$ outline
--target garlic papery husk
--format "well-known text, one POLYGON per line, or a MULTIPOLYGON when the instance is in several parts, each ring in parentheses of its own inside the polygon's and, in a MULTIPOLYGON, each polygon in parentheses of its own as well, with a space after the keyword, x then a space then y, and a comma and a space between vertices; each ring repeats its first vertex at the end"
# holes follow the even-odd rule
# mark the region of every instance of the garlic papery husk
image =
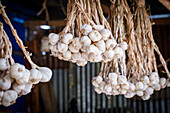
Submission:
POLYGON ((149 77, 147 76, 143 76, 142 75, 141 80, 143 83, 143 84, 147 84, 151 81, 149 81, 149 77))
POLYGON ((137 81, 135 85, 136 89, 137 90, 143 90, 143 83, 139 81, 138 83, 137 81))
POLYGON ((91 45, 87 48, 87 50, 88 54, 92 53, 96 55, 101 53, 97 47, 93 44, 91 45))
POLYGON ((165 88, 166 86, 166 78, 160 78, 160 82, 159 83, 161 87, 161 88, 165 88))
POLYGON ((69 44, 72 40, 73 39, 73 35, 71 33, 67 33, 63 35, 61 39, 61 42, 65 44, 69 44))
POLYGON ((97 83, 100 84, 103 80, 102 76, 99 76, 95 77, 97 83))
POLYGON ((50 69, 46 67, 39 67, 38 69, 41 73, 42 75, 41 82, 47 82, 51 79, 52 75, 52 73, 51 69, 50 69))
POLYGON ((152 95, 154 91, 155 90, 151 87, 148 87, 145 91, 146 94, 152 95))
POLYGON ((22 95, 25 95, 31 92, 32 86, 32 84, 25 84, 25 87, 22 93, 24 94, 22 95))
POLYGON ((110 84, 108 84, 104 86, 104 92, 106 93, 110 93, 112 90, 112 88, 110 84))
POLYGON ((152 88, 157 91, 159 91, 161 88, 160 84, 155 84, 152 88))
POLYGON ((116 40, 114 39, 108 39, 106 42, 106 49, 113 49, 117 44, 116 40))
POLYGON ((73 53, 71 57, 71 59, 76 61, 80 59, 81 57, 81 53, 79 52, 77 53, 73 53))
POLYGON ((107 40, 111 35, 111 31, 107 29, 103 29, 99 31, 101 35, 103 40, 107 40))
POLYGON ((18 63, 16 63, 10 67, 10 76, 15 79, 17 80, 21 78, 22 78, 22 77, 24 74, 25 70, 25 66, 22 65, 18 63))
POLYGON ((134 91, 135 91, 136 88, 134 84, 129 82, 128 81, 129 85, 129 90, 134 91))
POLYGON ((125 95, 124 93, 125 98, 130 98, 134 97, 136 93, 132 91, 128 91, 125 95))
POLYGON ((88 24, 83 24, 85 25, 81 26, 81 30, 80 28, 82 34, 84 35, 88 35, 92 30, 92 26, 88 24))
POLYGON ((137 90, 136 93, 136 95, 141 96, 143 96, 144 92, 140 90, 137 90))
POLYGON ((4 73, 2 73, 0 79, 0 89, 3 90, 8 90, 11 86, 11 79, 9 75, 10 74, 6 74, 4 77, 4 73))
POLYGON ((73 46, 77 49, 79 49, 83 46, 82 45, 80 41, 80 39, 81 38, 77 37, 73 39, 72 42, 73 46))
POLYGON ((99 41, 102 37, 100 33, 96 30, 94 30, 89 33, 89 38, 94 42, 99 41))
POLYGON ((93 86, 95 87, 99 87, 99 84, 97 83, 95 78, 93 78, 92 83, 93 86))
POLYGON ((61 42, 60 41, 57 45, 58 52, 63 53, 67 51, 68 49, 68 45, 61 42))
POLYGON ((58 43, 59 39, 60 39, 58 34, 52 33, 51 32, 48 36, 49 40, 49 43, 52 45, 56 45, 58 43))
POLYGON ((120 75, 118 77, 118 83, 120 84, 124 84, 128 81, 127 80, 126 76, 120 75))
POLYGON ((29 83, 34 84, 38 84, 42 78, 42 75, 40 71, 34 68, 30 70, 30 74, 29 83))
POLYGON ((103 25, 96 25, 95 28, 95 30, 99 31, 105 28, 104 27, 103 25))
POLYGON ((166 82, 167 87, 170 87, 170 79, 168 78, 166 82))
POLYGON ((87 36, 82 36, 80 40, 83 46, 89 46, 91 43, 91 39, 87 36))
POLYGON ((17 92, 13 90, 7 90, 6 92, 5 90, 2 100, 2 105, 7 106, 11 105, 11 104, 15 103, 16 100, 18 96, 17 92))
POLYGON ((72 55, 70 51, 68 50, 64 53, 63 54, 63 59, 67 61, 71 59, 71 55, 72 55))
POLYGON ((150 95, 148 94, 144 94, 141 98, 144 100, 148 100, 150 97, 150 95))
POLYGON ((21 78, 15 81, 19 84, 24 84, 28 83, 30 75, 30 71, 26 69, 25 69, 24 73, 22 77, 23 78, 21 78))
POLYGON ((19 97, 20 96, 22 95, 24 88, 25 90, 25 85, 23 84, 24 85, 20 85, 16 83, 15 82, 12 86, 12 89, 16 91, 19 97))
POLYGON ((103 54, 106 59, 112 59, 113 58, 115 54, 113 50, 106 50, 103 54))
POLYGON ((116 46, 113 51, 114 51, 114 55, 119 58, 123 56, 124 54, 124 50, 121 48, 117 46, 116 46))
POLYGON ((106 82, 102 81, 99 85, 100 90, 103 91, 104 91, 104 88, 106 84, 106 82))
POLYGON ((73 45, 72 43, 68 45, 70 46, 68 47, 71 52, 74 53, 78 53, 79 51, 79 49, 76 49, 73 45))
POLYGON ((7 64, 6 59, 2 58, 0 58, 0 71, 4 71, 8 68, 7 64))
POLYGON ((99 62, 103 59, 101 54, 95 55, 97 54, 91 53, 89 54, 88 55, 88 60, 91 62, 99 62))
POLYGON ((101 88, 95 87, 94 90, 95 90, 97 94, 101 94, 103 92, 99 89, 101 88))
POLYGON ((101 40, 95 43, 93 44, 103 53, 105 50, 105 44, 104 40, 101 40))
POLYGON ((2 99, 4 94, 4 91, 0 91, 0 103, 2 99))
POLYGON ((128 46, 126 42, 122 42, 118 44, 118 47, 120 47, 124 50, 127 50, 128 46))

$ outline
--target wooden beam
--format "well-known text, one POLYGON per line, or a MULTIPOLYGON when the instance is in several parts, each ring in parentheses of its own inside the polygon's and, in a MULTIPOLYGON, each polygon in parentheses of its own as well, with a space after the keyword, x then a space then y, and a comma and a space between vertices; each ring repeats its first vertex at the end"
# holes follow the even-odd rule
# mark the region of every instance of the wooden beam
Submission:
POLYGON ((170 25, 170 18, 159 18, 157 19, 153 19, 153 21, 155 24, 156 25, 170 25))
POLYGON ((159 2, 163 4, 169 11, 170 9, 170 1, 168 0, 159 0, 159 2))

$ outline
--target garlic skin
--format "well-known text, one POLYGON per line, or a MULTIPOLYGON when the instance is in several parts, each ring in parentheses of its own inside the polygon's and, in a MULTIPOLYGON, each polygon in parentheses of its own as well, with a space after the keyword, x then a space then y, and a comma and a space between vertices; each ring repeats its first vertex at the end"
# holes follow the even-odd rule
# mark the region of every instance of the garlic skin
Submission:
POLYGON ((106 50, 103 54, 106 59, 112 59, 115 55, 114 51, 112 50, 106 50))
POLYGON ((20 85, 16 83, 15 82, 12 86, 13 90, 16 91, 19 96, 21 96, 24 89, 25 89, 25 85, 20 85))
POLYGON ((131 98, 134 97, 136 93, 131 91, 129 91, 124 95, 126 99, 127 98, 131 98))
POLYGON ((97 94, 101 94, 103 92, 99 89, 101 88, 95 87, 94 90, 95 90, 97 94))
POLYGON ((60 41, 57 45, 58 52, 63 53, 67 51, 68 49, 68 45, 61 42, 60 41))
POLYGON ((81 41, 80 43, 80 39, 81 38, 77 37, 72 40, 72 44, 76 49, 80 49, 82 46, 81 41))
POLYGON ((93 44, 103 53, 105 50, 105 44, 104 40, 101 40, 95 43, 93 44))
POLYGON ((106 29, 103 29, 99 31, 101 35, 103 40, 107 40, 111 35, 111 34, 110 30, 106 29))
POLYGON ((118 89, 120 94, 124 94, 123 95, 127 93, 127 90, 123 89, 119 88, 121 89, 118 89))
POLYGON ((127 80, 126 76, 120 75, 118 77, 118 83, 120 84, 124 84, 128 81, 127 80))
POLYGON ((76 61, 76 64, 79 66, 85 66, 87 64, 87 60, 84 58, 82 57, 76 61))
POLYGON ((83 53, 82 51, 81 56, 87 60, 88 60, 88 54, 84 52, 83 53))
POLYGON ((105 28, 104 27, 103 25, 96 25, 95 28, 98 32, 99 31, 105 28))
POLYGON ((11 86, 11 79, 9 75, 10 74, 8 74, 4 76, 4 73, 2 73, 0 77, 0 89, 3 90, 8 90, 11 86))
POLYGON ((29 83, 34 84, 38 84, 41 80, 42 79, 42 75, 40 71, 34 68, 30 70, 30 74, 29 83))
POLYGON ((52 33, 51 32, 48 36, 49 40, 49 43, 52 45, 56 45, 58 43, 59 39, 60 39, 58 34, 52 33))
POLYGON ((104 91, 104 88, 106 84, 103 80, 99 85, 100 90, 103 91, 104 91))
POLYGON ((4 71, 8 68, 7 64, 6 59, 2 58, 0 58, 0 71, 4 71))
POLYGON ((95 87, 99 87, 99 84, 97 83, 95 77, 92 81, 92 85, 95 87))
POLYGON ((142 83, 143 81, 143 84, 148 84, 150 81, 148 76, 145 76, 141 77, 141 79, 142 83))
POLYGON ((142 90, 143 88, 143 83, 139 81, 138 83, 137 81, 135 85, 136 89, 137 90, 142 90))
POLYGON ((87 49, 88 54, 92 53, 96 55, 96 54, 100 54, 100 52, 98 48, 94 45, 92 45, 94 44, 90 45, 87 49))
POLYGON ((144 94, 141 98, 144 100, 148 100, 150 97, 150 95, 146 94, 144 94))
POLYGON ((106 84, 108 85, 105 85, 104 90, 105 93, 110 93, 112 90, 112 88, 110 84, 106 84))
POLYGON ((111 80, 116 80, 117 82, 118 74, 116 73, 109 73, 108 78, 111 80))
POLYGON ((160 78, 160 83, 159 81, 161 88, 165 88, 166 86, 166 78, 160 78))
POLYGON ((71 52, 74 53, 78 53, 79 51, 79 49, 76 49, 73 45, 72 43, 68 45, 70 46, 68 47, 71 52))
POLYGON ((102 59, 102 55, 98 54, 100 55, 93 54, 95 53, 91 53, 89 54, 88 55, 88 60, 91 62, 100 62, 102 59))
POLYGON ((17 80, 22 78, 23 75, 25 71, 25 66, 22 65, 18 63, 15 63, 15 64, 11 66, 9 72, 10 70, 10 76, 15 79, 17 80))
POLYGON ((148 87, 145 91, 146 94, 152 95, 154 91, 155 90, 151 87, 148 87))
POLYGON ((129 89, 129 83, 128 82, 124 84, 121 84, 121 88, 127 90, 129 89))
POLYGON ((84 24, 83 27, 82 25, 80 30, 83 35, 88 35, 92 30, 92 26, 88 24, 84 24))
POLYGON ((121 47, 124 51, 127 50, 128 46, 126 42, 122 42, 118 44, 118 47, 121 47))
POLYGON ((108 39, 106 42, 106 49, 113 49, 117 44, 116 40, 114 39, 108 39))
POLYGON ((145 90, 149 87, 147 84, 143 84, 143 90, 142 88, 143 92, 145 90))
POLYGON ((155 84, 152 88, 157 91, 159 91, 161 88, 160 84, 155 84))
POLYGON ((24 94, 22 95, 26 95, 31 92, 32 86, 32 84, 25 84, 25 88, 24 88, 22 93, 24 94))
POLYGON ((71 55, 72 55, 70 51, 68 50, 64 53, 63 54, 63 59, 67 61, 71 59, 71 55))
POLYGON ((91 39, 87 36, 82 36, 80 40, 80 42, 81 42, 83 46, 89 46, 91 43, 91 39))
POLYGON ((49 48, 51 51, 52 52, 58 52, 57 47, 57 45, 50 45, 49 48))
POLYGON ((95 77, 97 83, 100 84, 103 80, 102 76, 99 76, 95 77))
POLYGON ((89 38, 94 42, 98 41, 103 37, 101 35, 98 31, 94 30, 89 33, 89 38))
POLYGON ((120 58, 121 57, 125 54, 124 53, 123 49, 117 46, 116 46, 113 51, 114 51, 116 57, 120 58))
POLYGON ((129 82, 128 81, 129 85, 129 90, 134 91, 135 91, 136 88, 134 84, 129 82))
POLYGON ((137 92, 136 90, 136 95, 141 96, 143 96, 144 92, 143 94, 143 91, 138 90, 137 92))
POLYGON ((73 39, 73 35, 71 33, 67 33, 63 35, 61 39, 61 42, 68 45, 72 40, 73 39))
POLYGON ((15 81, 19 84, 25 84, 29 82, 30 72, 29 70, 25 69, 24 73, 22 77, 23 78, 21 78, 15 81))
POLYGON ((87 53, 87 47, 89 46, 82 46, 81 50, 80 48, 81 52, 83 52, 87 53))
POLYGON ((4 91, 0 91, 0 103, 2 99, 4 94, 4 91))
POLYGON ((81 53, 79 52, 77 53, 73 53, 71 57, 71 59, 76 61, 80 59, 81 57, 81 53))
POLYGON ((16 100, 18 96, 16 91, 12 90, 7 90, 6 92, 5 90, 2 100, 2 105, 7 106, 11 105, 11 104, 15 103, 16 100))
POLYGON ((51 69, 50 69, 46 67, 39 67, 39 69, 38 69, 42 75, 41 82, 47 82, 51 79, 52 75, 52 73, 51 69))
POLYGON ((118 95, 119 94, 118 90, 114 89, 112 91, 113 96, 114 95, 118 95))

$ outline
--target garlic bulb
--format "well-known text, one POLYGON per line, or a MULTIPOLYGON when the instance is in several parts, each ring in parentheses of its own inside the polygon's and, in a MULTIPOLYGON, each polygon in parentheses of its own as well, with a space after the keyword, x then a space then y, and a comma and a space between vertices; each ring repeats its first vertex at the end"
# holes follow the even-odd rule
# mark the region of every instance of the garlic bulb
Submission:
POLYGON ((106 84, 108 85, 105 85, 104 90, 105 93, 110 93, 112 90, 112 88, 110 84, 106 84))
POLYGON ((123 56, 124 54, 124 53, 123 49, 117 46, 117 47, 114 48, 114 50, 115 56, 119 58, 123 56))
POLYGON ((88 55, 90 53, 94 53, 96 56, 96 54, 100 54, 100 52, 98 48, 94 45, 93 44, 91 45, 87 48, 88 55))
POLYGON ((135 87, 136 88, 134 84, 129 82, 128 81, 129 85, 129 90, 134 91, 135 91, 135 87))
POLYGON ((102 55, 99 54, 97 55, 93 53, 89 53, 91 54, 88 54, 88 60, 91 62, 100 62, 102 59, 102 55))
POLYGON ((4 91, 0 91, 0 103, 2 99, 4 94, 4 91))
POLYGON ((30 75, 30 71, 26 69, 25 70, 23 75, 22 78, 16 80, 17 83, 20 84, 24 84, 28 83, 30 75))
POLYGON ((127 50, 128 46, 126 42, 122 42, 118 44, 118 47, 120 47, 124 50, 127 50))
POLYGON ((166 84, 167 82, 167 87, 170 87, 170 79, 168 77, 166 84))
POLYGON ((101 35, 98 31, 94 30, 89 33, 89 38, 94 42, 98 41, 103 37, 101 35))
POLYGON ((103 80, 99 85, 100 90, 103 91, 104 91, 104 88, 106 84, 103 80))
POLYGON ((117 73, 109 73, 108 78, 111 80, 116 80, 116 82, 118 77, 117 73))
POLYGON ((39 67, 39 69, 38 69, 42 75, 41 82, 47 82, 51 79, 52 75, 52 73, 51 69, 50 69, 46 67, 39 67))
POLYGON ((8 68, 7 64, 6 59, 2 58, 0 58, 0 71, 4 71, 8 68))
POLYGON ((23 75, 25 71, 25 66, 22 65, 18 63, 16 63, 10 67, 10 76, 15 79, 17 80, 21 78, 22 78, 23 75))
POLYGON ((73 45, 72 43, 68 45, 70 46, 68 47, 71 52, 74 53, 78 53, 79 51, 79 49, 76 49, 73 45))
POLYGON ((87 47, 89 46, 82 46, 80 50, 82 51, 80 52, 84 52, 87 53, 87 47))
POLYGON ((81 53, 79 52, 77 53, 73 53, 71 57, 71 59, 76 61, 80 59, 81 57, 81 53))
POLYGON ((159 81, 161 88, 165 88, 166 86, 166 78, 160 78, 160 83, 159 81))
POLYGON ((25 84, 25 88, 24 88, 22 93, 24 94, 22 95, 25 95, 31 92, 32 86, 32 84, 25 84))
POLYGON ((98 32, 99 31, 105 28, 104 27, 103 25, 96 25, 95 28, 98 32))
POLYGON ((84 52, 83 53, 82 51, 81 56, 87 60, 88 60, 88 54, 84 52))
POLYGON ((155 90, 151 87, 148 87, 145 91, 146 94, 152 95, 154 91, 155 90))
POLYGON ((143 88, 143 83, 139 81, 138 83, 137 81, 135 85, 136 89, 137 90, 142 90, 143 88))
POLYGON ((48 36, 49 40, 49 43, 52 45, 56 45, 58 43, 59 39, 60 39, 58 34, 52 33, 51 32, 48 36))
POLYGON ((69 44, 72 40, 73 39, 73 35, 71 33, 67 33, 63 35, 61 39, 61 42, 65 44, 69 44))
POLYGON ((30 74, 29 83, 34 84, 38 84, 42 78, 42 75, 40 71, 34 68, 30 70, 30 74))
POLYGON ((150 95, 148 94, 144 94, 141 98, 144 100, 148 100, 150 97, 150 95))
POLYGON ((80 28, 82 34, 84 35, 88 35, 92 30, 92 26, 88 24, 83 24, 85 25, 81 26, 81 30, 80 28))
POLYGON ((16 100, 18 96, 16 91, 12 90, 9 90, 5 91, 2 99, 2 103, 4 106, 8 106, 14 103, 15 103, 16 100))
POLYGON ((76 61, 76 64, 79 66, 85 66, 87 64, 87 60, 85 58, 81 57, 80 59, 76 61))
POLYGON ((120 75, 118 77, 118 83, 120 84, 124 84, 128 81, 127 80, 126 76, 120 75))
POLYGON ((153 76, 158 77, 158 73, 157 72, 153 72, 149 75, 153 76))
POLYGON ((148 76, 145 76, 141 77, 141 82, 142 80, 143 84, 147 84, 151 81, 149 81, 149 77, 148 76))
POLYGON ((103 54, 105 58, 110 59, 112 59, 113 58, 115 54, 113 50, 106 50, 103 54))
POLYGON ((117 44, 116 40, 114 39, 108 39, 106 42, 106 49, 113 49, 117 44))
POLYGON ((112 92, 113 95, 118 95, 119 93, 117 89, 113 89, 112 92))
POLYGON ((57 45, 50 45, 49 48, 51 51, 52 52, 58 52, 57 45))
POLYGON ((63 54, 63 59, 67 61, 71 59, 71 55, 72 55, 70 51, 68 50, 64 53, 63 54))
POLYGON ((72 41, 73 46, 77 49, 79 49, 83 46, 82 45, 80 41, 80 38, 76 37, 78 38, 74 38, 72 41))
POLYGON ((102 40, 99 41, 93 44, 103 53, 105 50, 105 42, 102 40))
POLYGON ((141 96, 143 96, 144 92, 143 94, 143 91, 137 90, 136 93, 136 95, 141 96))
POLYGON ((67 51, 68 49, 68 45, 61 42, 60 42, 57 44, 58 52, 63 53, 67 51))
POLYGON ((89 46, 91 43, 91 39, 87 36, 82 36, 80 40, 84 47, 85 46, 89 46))
POLYGON ((145 90, 149 87, 147 84, 143 84, 143 90, 142 88, 143 92, 145 90))
POLYGON ((96 94, 101 94, 103 92, 99 89, 101 88, 95 87, 95 89, 94 90, 98 93, 96 94))
POLYGON ((159 91, 161 88, 160 84, 155 84, 152 88, 157 91, 159 91))
POLYGON ((106 29, 102 29, 101 31, 100 29, 100 33, 101 35, 103 40, 107 40, 111 35, 111 34, 110 30, 106 29))
POLYGON ((16 91, 19 96, 21 96, 23 92, 24 88, 25 90, 25 85, 20 85, 16 83, 15 82, 12 86, 13 90, 16 91))
POLYGON ((4 73, 2 73, 0 77, 0 89, 3 90, 8 90, 11 86, 11 79, 9 75, 10 74, 8 74, 4 76, 4 73))
POLYGON ((127 90, 129 89, 129 83, 127 81, 125 84, 121 84, 121 88, 127 90))
POLYGON ((99 87, 99 84, 97 83, 95 77, 92 81, 92 85, 95 87, 99 87))
POLYGON ((123 89, 119 88, 121 89, 118 89, 119 93, 124 95, 125 94, 127 93, 127 90, 123 89))
POLYGON ((132 91, 128 91, 124 96, 126 97, 124 98, 130 98, 134 97, 136 93, 132 91))
POLYGON ((102 76, 99 76, 95 77, 97 83, 100 84, 103 80, 102 76))

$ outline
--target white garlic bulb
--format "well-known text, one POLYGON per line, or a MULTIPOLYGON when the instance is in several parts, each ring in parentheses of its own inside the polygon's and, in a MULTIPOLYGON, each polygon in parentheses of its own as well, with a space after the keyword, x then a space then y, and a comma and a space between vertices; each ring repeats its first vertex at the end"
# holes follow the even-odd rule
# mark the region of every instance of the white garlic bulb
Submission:
POLYGON ((97 83, 95 77, 92 81, 92 85, 95 87, 99 87, 99 84, 97 83))
POLYGON ((76 61, 76 64, 79 66, 85 66, 87 64, 87 60, 85 58, 81 57, 80 59, 76 61))
POLYGON ((147 84, 143 84, 143 90, 142 88, 143 92, 145 90, 149 87, 147 84))
POLYGON ((8 106, 14 103, 15 103, 16 100, 18 96, 16 91, 12 90, 9 90, 5 91, 2 99, 2 103, 4 106, 8 106))
POLYGON ((93 53, 89 53, 91 54, 88 54, 88 60, 91 62, 100 62, 102 59, 102 55, 99 54, 97 55, 93 53))
POLYGON ((113 89, 112 92, 113 95, 118 95, 119 93, 120 92, 116 89, 113 89))
POLYGON ((104 91, 104 88, 106 84, 106 82, 102 81, 99 85, 100 90, 103 91, 104 91))
POLYGON ((102 37, 100 33, 96 30, 94 30, 89 33, 89 38, 94 42, 99 41, 102 37))
POLYGON ((25 95, 31 92, 32 86, 32 84, 25 84, 25 88, 24 88, 22 93, 24 94, 22 95, 25 95))
POLYGON ((116 73, 111 72, 113 73, 109 73, 108 78, 111 80, 116 80, 117 82, 118 74, 116 73))
POLYGON ((108 39, 106 42, 106 49, 113 49, 117 44, 116 40, 114 39, 108 39))
POLYGON ((144 91, 138 90, 136 91, 136 95, 141 96, 143 96, 144 93, 142 92, 144 91))
POLYGON ((89 46, 82 46, 80 50, 82 51, 80 52, 84 52, 87 53, 87 47, 89 46))
POLYGON ((71 57, 71 59, 76 61, 80 59, 81 57, 81 53, 79 52, 77 53, 73 53, 71 57))
POLYGON ((16 83, 15 82, 12 86, 13 90, 15 90, 17 92, 18 96, 21 96, 23 92, 24 88, 25 90, 25 85, 24 84, 20 85, 16 83))
POLYGON ((134 84, 129 82, 128 81, 129 85, 129 90, 134 91, 136 88, 134 84))
POLYGON ((57 45, 50 45, 49 48, 52 52, 58 52, 57 47, 57 45))
POLYGON ((41 82, 47 82, 51 79, 52 75, 52 73, 51 69, 50 69, 46 67, 39 67, 38 69, 41 73, 42 75, 41 82))
POLYGON ((71 59, 71 55, 72 55, 70 51, 68 50, 64 53, 63 54, 63 59, 67 61, 71 59))
POLYGON ((150 81, 148 76, 143 76, 142 75, 141 80, 143 83, 144 84, 148 84, 150 81))
POLYGON ((124 94, 123 95, 127 93, 127 90, 123 89, 119 88, 121 89, 118 89, 120 94, 124 94))
POLYGON ((152 95, 154 91, 155 90, 151 87, 148 87, 145 91, 146 94, 152 95))
POLYGON ((34 84, 38 84, 42 78, 42 75, 40 71, 34 68, 30 70, 30 74, 29 83, 34 84))
POLYGON ((124 50, 127 50, 128 46, 126 42, 122 42, 118 44, 118 47, 120 47, 124 50))
POLYGON ((112 90, 112 88, 110 84, 106 84, 108 85, 105 85, 104 90, 105 93, 110 93, 112 90))
POLYGON ((144 100, 148 100, 150 97, 150 95, 148 94, 144 94, 141 98, 144 100))
POLYGON ((119 58, 123 56, 124 54, 124 50, 121 48, 117 46, 116 46, 113 51, 114 51, 115 56, 119 58))
POLYGON ((30 75, 30 71, 26 69, 25 70, 23 76, 19 79, 18 79, 15 81, 19 84, 24 84, 28 83, 30 75))
POLYGON ((97 83, 100 84, 103 80, 102 76, 99 76, 95 77, 97 83))
POLYGON ((152 88, 157 91, 159 91, 161 88, 160 84, 155 84, 152 88))
POLYGON ((101 35, 103 40, 107 40, 111 35, 111 31, 107 29, 103 29, 99 31, 101 35))
POLYGON ((98 32, 99 31, 105 28, 104 27, 103 25, 96 25, 95 28, 98 32))
POLYGON ((15 79, 17 80, 21 78, 22 78, 23 75, 25 71, 25 66, 22 65, 18 63, 16 63, 10 67, 10 76, 15 79))
POLYGON ((168 77, 166 84, 167 82, 167 87, 170 87, 170 79, 168 77))
POLYGON ((11 86, 11 79, 9 75, 10 74, 7 74, 4 76, 5 73, 2 73, 0 77, 0 89, 3 90, 8 90, 11 86))
POLYGON ((136 93, 132 91, 128 91, 124 96, 126 97, 124 98, 130 98, 134 97, 136 93))
POLYGON ((121 88, 127 90, 129 89, 129 83, 127 81, 125 84, 121 84, 121 88))
POLYGON ((67 33, 63 35, 61 39, 61 42, 65 44, 69 44, 72 40, 73 39, 73 35, 71 33, 67 33))
POLYGON ((158 77, 158 73, 157 72, 153 72, 149 75, 153 76, 158 77))
POLYGON ((82 51, 81 56, 87 60, 88 60, 88 54, 84 52, 83 53, 82 51))
POLYGON ((165 88, 166 86, 166 78, 160 78, 160 83, 159 81, 161 88, 165 88))
POLYGON ((135 85, 136 89, 137 90, 143 90, 143 83, 139 81, 138 83, 137 81, 135 85))
POLYGON ((76 49, 73 45, 72 43, 68 45, 70 46, 68 47, 71 52, 74 53, 78 53, 79 51, 79 49, 76 49))
POLYGON ((82 45, 80 41, 80 39, 81 38, 77 37, 73 39, 72 42, 73 46, 77 49, 79 49, 83 46, 82 45))
POLYGON ((90 53, 94 53, 96 56, 96 54, 100 54, 100 52, 98 48, 94 45, 93 44, 91 45, 87 48, 88 55, 90 53))
POLYGON ((106 50, 103 54, 105 58, 110 59, 112 59, 113 58, 115 54, 113 50, 106 50))
POLYGON ((95 43, 93 44, 103 53, 105 50, 105 44, 104 40, 101 40, 95 43))
POLYGON ((82 36, 80 40, 83 46, 89 46, 91 43, 91 39, 87 36, 82 36))
POLYGON ((92 26, 88 24, 83 24, 85 25, 81 26, 81 30, 80 28, 82 34, 84 35, 88 35, 92 30, 92 26))
POLYGON ((118 83, 120 84, 124 84, 128 81, 127 80, 126 76, 120 75, 118 77, 118 83))
POLYGON ((95 87, 94 90, 98 93, 96 94, 101 94, 103 92, 99 89, 101 88, 95 87))
POLYGON ((56 45, 58 43, 59 39, 60 39, 58 34, 52 33, 51 32, 48 36, 49 40, 49 43, 52 45, 56 45))
POLYGON ((4 71, 8 68, 7 64, 6 59, 2 58, 0 58, 0 71, 4 71))
POLYGON ((68 45, 61 42, 60 41, 57 45, 58 52, 63 53, 67 51, 68 49, 68 45))
POLYGON ((4 91, 0 91, 0 103, 2 99, 4 94, 4 91))

